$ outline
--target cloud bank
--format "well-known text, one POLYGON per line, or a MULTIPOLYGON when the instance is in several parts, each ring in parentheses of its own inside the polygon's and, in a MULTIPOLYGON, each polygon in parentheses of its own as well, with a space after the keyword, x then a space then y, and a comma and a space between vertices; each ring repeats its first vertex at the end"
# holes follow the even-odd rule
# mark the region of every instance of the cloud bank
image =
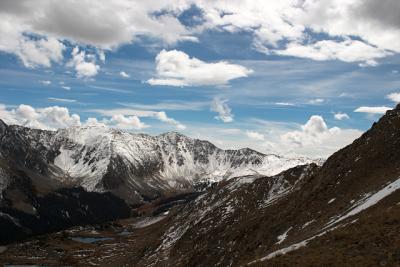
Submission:
MULTIPOLYGON (((58 63, 62 60, 66 42, 81 46, 90 46, 98 48, 100 59, 104 61, 104 50, 111 51, 121 46, 145 39, 157 40, 165 46, 170 46, 182 41, 199 42, 198 36, 209 30, 234 33, 247 32, 253 36, 253 47, 262 53, 301 57, 316 60, 338 60, 358 63, 362 66, 375 66, 379 59, 400 52, 400 24, 399 20, 400 4, 395 0, 362 0, 303 0, 299 1, 287 0, 262 2, 256 1, 207 1, 203 0, 161 1, 151 0, 147 1, 133 0, 99 1, 86 0, 82 1, 64 0, 61 5, 58 1, 44 0, 33 1, 27 0, 2 0, 0 4, 0 51, 15 54, 25 66, 33 68, 39 66, 49 67, 53 62, 58 63), (199 11, 194 25, 185 25, 180 19, 180 15, 194 7, 199 11)), ((153 82, 177 86, 181 86, 182 82, 174 81, 167 77, 164 82, 161 78, 153 82)))

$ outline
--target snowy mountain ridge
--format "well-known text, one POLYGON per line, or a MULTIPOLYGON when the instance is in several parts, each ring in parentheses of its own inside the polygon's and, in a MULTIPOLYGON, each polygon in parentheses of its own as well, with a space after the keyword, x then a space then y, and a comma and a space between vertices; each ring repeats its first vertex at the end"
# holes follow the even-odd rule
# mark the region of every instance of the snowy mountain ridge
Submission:
MULTIPOLYGON (((271 176, 295 166, 309 163, 314 161, 306 158, 287 158, 272 154, 263 154, 247 148, 236 150, 223 150, 206 141, 190 138, 175 132, 171 132, 155 136, 144 134, 135 134, 105 127, 94 126, 72 127, 55 131, 48 131, 36 130, 18 126, 8 126, 6 133, 20 139, 27 146, 30 154, 37 154, 47 168, 48 172, 52 178, 66 184, 83 186, 87 191, 103 192, 108 190, 131 203, 141 202, 145 199, 156 197, 164 193, 182 191, 192 191, 197 185, 209 184, 234 177, 253 174, 271 176)), ((30 166, 21 166, 26 169, 30 166)))

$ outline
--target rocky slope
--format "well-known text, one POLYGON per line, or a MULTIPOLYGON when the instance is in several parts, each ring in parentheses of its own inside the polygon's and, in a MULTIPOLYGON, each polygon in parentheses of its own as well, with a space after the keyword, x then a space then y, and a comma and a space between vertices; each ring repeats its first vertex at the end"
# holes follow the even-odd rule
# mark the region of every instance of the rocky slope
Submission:
POLYGON ((196 200, 193 204, 184 206, 173 215, 165 225, 165 232, 160 238, 159 245, 142 258, 138 266, 333 266, 400 266, 398 234, 400 229, 400 162, 400 104, 396 109, 389 111, 363 135, 352 144, 342 149, 333 155, 320 167, 314 164, 299 166, 272 177, 251 175, 219 183, 196 200))

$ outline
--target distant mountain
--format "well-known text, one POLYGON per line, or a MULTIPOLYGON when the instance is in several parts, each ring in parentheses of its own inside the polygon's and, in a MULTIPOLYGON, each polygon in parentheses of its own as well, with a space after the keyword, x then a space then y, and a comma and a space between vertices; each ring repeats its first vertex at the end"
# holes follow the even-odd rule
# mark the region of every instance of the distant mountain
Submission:
MULTIPOLYGON (((42 200, 51 195, 57 196, 62 195, 73 202, 70 197, 76 196, 76 206, 63 205, 62 201, 54 206, 61 212, 54 217, 58 229, 78 223, 77 219, 70 216, 75 213, 73 209, 93 203, 94 199, 111 199, 109 208, 114 207, 119 200, 125 203, 119 212, 107 214, 97 214, 101 210, 87 208, 82 214, 101 218, 102 221, 128 215, 126 205, 138 205, 155 198, 166 195, 173 195, 201 190, 216 182, 243 175, 254 174, 272 175, 297 165, 313 162, 306 158, 287 158, 272 154, 266 155, 250 149, 224 150, 218 148, 209 142, 190 138, 175 132, 154 136, 142 134, 134 134, 104 127, 75 127, 53 131, 46 131, 6 124, 0 120, 0 220, 10 227, 3 227, 4 231, 12 227, 16 233, 23 229, 18 235, 24 236, 30 232, 44 232, 43 225, 53 225, 45 215, 52 203, 42 200), (80 203, 80 199, 87 199, 87 203, 80 203)), ((80 223, 88 222, 82 219, 80 223)))
MULTIPOLYGON (((0 155, 12 163, 16 169, 27 172, 33 183, 43 183, 36 180, 43 179, 54 187, 75 186, 81 186, 88 191, 102 192, 109 191, 132 204, 142 203, 144 200, 154 198, 166 192, 190 191, 203 184, 208 184, 236 176, 251 174, 273 175, 296 165, 313 162, 306 158, 287 158, 271 154, 266 155, 250 149, 230 150, 221 150, 209 142, 190 138, 175 132, 154 136, 142 134, 134 134, 104 127, 75 127, 59 130, 54 132, 31 129, 19 126, 7 126, 3 122, 0 134, 3 136, 0 148, 0 155)), ((1 180, 3 184, 0 188, 5 188, 8 180, 3 176, 1 180)))

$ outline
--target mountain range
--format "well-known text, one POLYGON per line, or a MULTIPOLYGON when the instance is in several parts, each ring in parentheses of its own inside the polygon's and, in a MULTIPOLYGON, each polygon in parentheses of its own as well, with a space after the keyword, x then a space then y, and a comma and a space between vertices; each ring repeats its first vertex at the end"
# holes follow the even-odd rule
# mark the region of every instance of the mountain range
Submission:
MULTIPOLYGON (((209 142, 190 138, 175 132, 155 136, 129 133, 114 129, 93 126, 73 127, 56 131, 47 131, 6 124, 0 120, 0 201, 1 220, 7 221, 7 225, 12 225, 15 232, 44 232, 42 224, 49 225, 50 230, 55 225, 71 226, 81 221, 87 223, 84 218, 89 208, 79 216, 70 218, 77 211, 72 208, 65 210, 62 203, 57 209, 57 215, 51 212, 53 219, 57 217, 57 224, 43 215, 49 213, 47 206, 55 203, 44 204, 43 199, 56 192, 67 192, 77 189, 81 194, 94 196, 101 198, 106 193, 125 202, 126 207, 140 205, 159 197, 175 195, 202 190, 211 184, 237 176, 252 174, 272 175, 294 166, 311 162, 312 160, 305 158, 287 158, 272 154, 266 155, 250 149, 224 150, 218 148, 209 142), (69 217, 64 216, 68 211, 69 217)), ((14 239, 7 227, 2 227, 5 232, 2 236, 9 240, 14 239)), ((111 214, 99 214, 102 219, 115 219, 118 212, 110 218, 111 214)), ((128 216, 125 210, 120 216, 128 216)), ((26 236, 21 233, 17 235, 26 236)))
MULTIPOLYGON (((32 202, 16 202, 17 196, 34 195, 33 199, 40 199, 47 210, 50 203, 59 203, 60 211, 73 213, 76 206, 66 207, 59 199, 75 198, 79 207, 81 199, 86 199, 88 207, 93 197, 114 212, 111 219, 132 216, 127 210, 137 207, 137 214, 152 214, 156 216, 134 218, 135 223, 119 219, 118 227, 94 233, 87 231, 90 236, 107 235, 109 240, 83 246, 65 238, 63 233, 49 234, 44 241, 11 245, 3 255, 3 263, 23 263, 52 265, 58 259, 53 250, 56 245, 67 265, 136 266, 400 266, 400 260, 400 189, 400 105, 389 111, 365 133, 351 144, 339 150, 322 163, 302 158, 290 159, 274 155, 265 155, 248 149, 238 150, 222 150, 205 141, 196 140, 174 133, 155 136, 129 134, 114 130, 89 128, 73 128, 51 132, 33 130, 17 126, 2 126, 1 150, 3 179, 2 186, 2 226, 5 218, 21 225, 25 217, 15 215, 17 210, 26 217, 29 203, 38 211, 38 206, 32 202), (197 194, 192 199, 160 211, 158 207, 166 202, 160 196, 174 196, 188 192, 197 194), (41 196, 38 189, 44 178, 57 181, 56 186, 41 196), (29 182, 36 190, 26 191, 22 181, 29 182), (43 255, 37 260, 32 260, 32 255, 43 255), (51 196, 55 201, 42 201, 51 196), (17 185, 13 181, 19 179, 21 183, 17 185), (23 247, 25 255, 19 257, 23 247), (137 195, 133 199, 126 194, 137 195), (66 245, 58 247, 62 240, 66 245)), ((95 216, 99 211, 86 209, 95 216)), ((111 218, 99 218, 103 221, 111 218)))

